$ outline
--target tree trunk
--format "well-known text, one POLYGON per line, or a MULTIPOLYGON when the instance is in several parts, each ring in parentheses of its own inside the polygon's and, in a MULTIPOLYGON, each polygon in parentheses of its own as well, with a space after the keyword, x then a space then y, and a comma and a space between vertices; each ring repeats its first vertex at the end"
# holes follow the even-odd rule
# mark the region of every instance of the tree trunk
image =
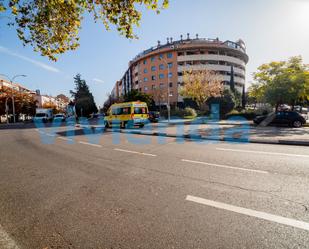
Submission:
POLYGON ((278 111, 279 105, 281 104, 277 103, 275 109, 276 114, 278 111))

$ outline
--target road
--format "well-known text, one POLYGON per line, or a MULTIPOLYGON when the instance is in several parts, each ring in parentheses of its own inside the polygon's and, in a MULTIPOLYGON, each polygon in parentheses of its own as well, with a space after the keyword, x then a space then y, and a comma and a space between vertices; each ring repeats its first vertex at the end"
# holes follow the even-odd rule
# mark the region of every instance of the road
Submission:
POLYGON ((4 129, 0 130, 0 248, 7 249, 79 248, 83 249, 164 248, 203 249, 208 248, 309 248, 309 147, 253 144, 239 144, 187 141, 179 141, 170 137, 160 140, 156 137, 135 135, 133 139, 124 134, 105 132, 97 143, 93 143, 93 136, 85 136, 80 130, 75 137, 68 137, 65 132, 54 133, 52 129, 4 129))

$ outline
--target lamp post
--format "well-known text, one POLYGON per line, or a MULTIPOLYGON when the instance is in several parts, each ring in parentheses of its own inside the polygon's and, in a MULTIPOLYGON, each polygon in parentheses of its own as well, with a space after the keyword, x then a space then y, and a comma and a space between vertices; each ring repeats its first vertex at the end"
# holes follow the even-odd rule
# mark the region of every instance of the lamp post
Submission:
POLYGON ((168 119, 168 123, 170 123, 170 91, 169 87, 170 89, 169 83, 170 69, 168 64, 166 60, 162 58, 159 57, 159 60, 163 61, 165 63, 168 70, 167 83, 167 103, 168 119))
MULTIPOLYGON (((14 124, 16 122, 15 111, 15 104, 13 90, 13 83, 14 79, 16 79, 18 77, 25 77, 27 76, 22 74, 20 75, 16 75, 11 78, 8 76, 4 74, 0 74, 1 75, 5 77, 10 81, 11 85, 11 92, 12 106, 13 116, 13 120, 14 124)), ((7 103, 9 97, 7 97, 5 103, 6 116, 7 122, 8 124, 8 108, 9 110, 7 103)))

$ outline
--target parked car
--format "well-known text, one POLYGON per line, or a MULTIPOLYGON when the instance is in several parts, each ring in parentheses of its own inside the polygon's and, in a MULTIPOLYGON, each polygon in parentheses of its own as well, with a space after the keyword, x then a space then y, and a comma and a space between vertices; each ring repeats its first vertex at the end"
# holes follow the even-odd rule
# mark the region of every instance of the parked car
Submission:
POLYGON ((160 113, 155 111, 149 111, 149 118, 148 118, 150 122, 151 122, 155 123, 159 121, 160 117, 160 113))
MULTIPOLYGON (((306 122, 305 118, 297 112, 291 111, 278 111, 274 116, 272 120, 269 124, 274 125, 287 125, 289 126, 298 128, 305 124, 306 122)), ((263 121, 268 117, 268 115, 264 115, 262 116, 258 116, 254 119, 254 123, 256 124, 260 124, 263 121)))
POLYGON ((64 122, 66 120, 66 116, 63 114, 56 114, 54 117, 54 121, 59 122, 64 122))
POLYGON ((308 108, 303 107, 299 106, 295 106, 294 109, 296 111, 299 113, 307 120, 309 119, 308 110, 308 108))

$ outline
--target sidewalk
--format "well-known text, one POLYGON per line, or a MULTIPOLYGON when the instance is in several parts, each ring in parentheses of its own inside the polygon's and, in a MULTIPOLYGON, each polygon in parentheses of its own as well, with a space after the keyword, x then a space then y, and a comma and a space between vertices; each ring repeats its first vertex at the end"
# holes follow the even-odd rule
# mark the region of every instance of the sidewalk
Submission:
MULTIPOLYGON (((275 144, 296 145, 309 146, 309 127, 296 128, 284 127, 257 127, 251 122, 245 122, 243 123, 239 122, 223 121, 204 124, 205 123, 197 124, 190 121, 182 122, 185 120, 174 120, 169 124, 165 121, 159 123, 149 124, 141 129, 137 128, 121 129, 109 129, 107 130, 123 133, 146 135, 171 137, 187 139, 220 141, 225 141, 243 143, 249 142, 250 143, 275 144)), ((96 125, 91 125, 91 128, 100 127, 96 125)))

